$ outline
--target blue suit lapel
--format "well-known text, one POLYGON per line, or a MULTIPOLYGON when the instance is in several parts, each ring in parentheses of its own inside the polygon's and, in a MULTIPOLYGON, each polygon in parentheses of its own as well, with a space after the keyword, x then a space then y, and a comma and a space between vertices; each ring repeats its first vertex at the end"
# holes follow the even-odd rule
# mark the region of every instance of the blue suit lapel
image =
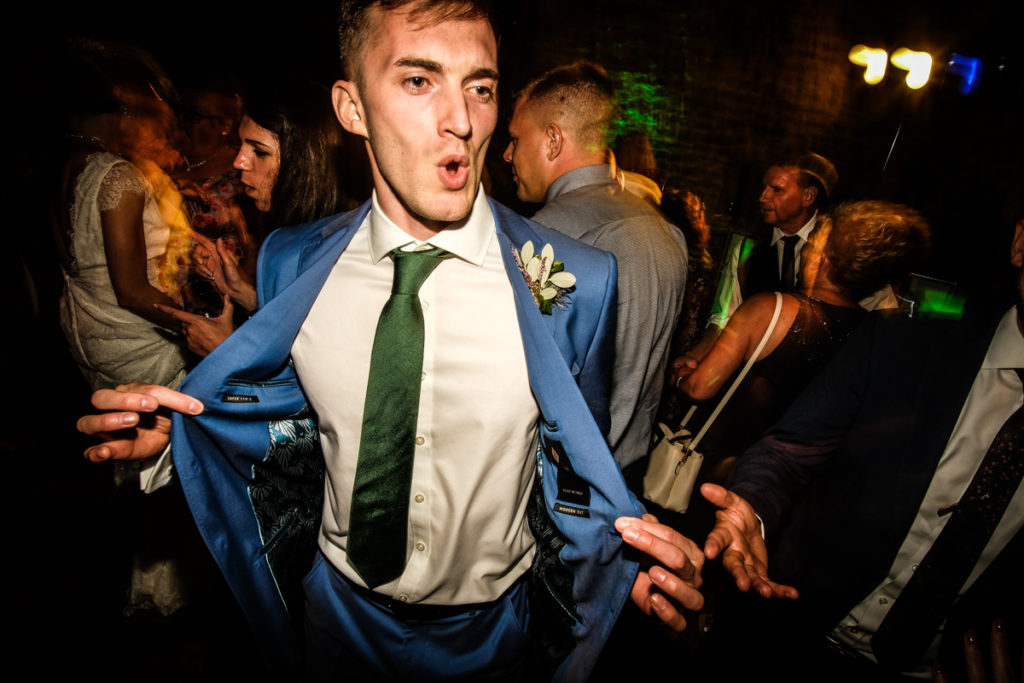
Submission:
MULTIPOLYGON (((495 217, 503 261, 514 292, 516 310, 527 363, 530 385, 540 406, 543 417, 548 421, 555 404, 561 405, 567 394, 578 394, 578 390, 570 369, 573 363, 573 350, 561 348, 555 340, 553 332, 557 322, 554 316, 568 314, 557 310, 551 315, 542 314, 512 254, 512 250, 518 250, 528 241, 533 241, 538 252, 546 243, 522 218, 498 211, 495 207, 495 217)), ((576 416, 586 422, 593 421, 590 412, 580 394, 579 403, 586 412, 576 416)))
MULTIPOLYGON (((577 644, 572 656, 564 660, 555 674, 554 680, 586 680, 611 629, 618 611, 627 599, 638 565, 622 557, 621 542, 612 525, 618 515, 638 516, 644 512, 626 488, 613 458, 572 371, 578 351, 563 333, 572 323, 560 316, 591 316, 594 328, 602 310, 581 310, 584 304, 578 296, 567 300, 569 308, 542 315, 511 253, 531 239, 539 250, 547 241, 524 220, 492 202, 504 263, 514 291, 515 303, 528 369, 529 380, 541 413, 541 436, 546 457, 542 460, 541 477, 546 511, 566 542, 557 555, 574 576, 571 601, 579 620, 573 631, 577 644), (586 504, 575 500, 559 502, 561 492, 559 472, 577 475, 589 491, 586 504)), ((586 259, 581 259, 576 269, 570 260, 566 266, 577 275, 588 274, 577 281, 585 287, 599 279, 587 271, 586 259)), ((601 279, 614 278, 613 266, 601 279)), ((572 248, 563 240, 561 248, 572 248)))
POLYGON ((311 234, 297 252, 297 277, 289 284, 284 284, 279 292, 272 292, 270 299, 247 324, 243 325, 195 369, 191 384, 202 385, 206 377, 225 377, 239 374, 250 377, 260 377, 273 373, 286 362, 296 334, 340 255, 348 245, 365 215, 365 210, 359 212, 356 218, 344 224, 328 223, 323 229, 311 234))

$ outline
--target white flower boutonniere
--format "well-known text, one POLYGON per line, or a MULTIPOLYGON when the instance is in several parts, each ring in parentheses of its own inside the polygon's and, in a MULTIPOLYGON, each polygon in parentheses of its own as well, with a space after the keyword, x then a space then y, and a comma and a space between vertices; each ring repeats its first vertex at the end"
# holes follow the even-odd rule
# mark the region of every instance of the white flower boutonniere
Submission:
POLYGON ((575 288, 576 277, 565 270, 563 262, 554 260, 553 247, 546 243, 540 254, 536 254, 532 241, 527 241, 519 252, 512 248, 513 255, 540 310, 544 314, 550 315, 554 306, 564 306, 563 296, 575 288))

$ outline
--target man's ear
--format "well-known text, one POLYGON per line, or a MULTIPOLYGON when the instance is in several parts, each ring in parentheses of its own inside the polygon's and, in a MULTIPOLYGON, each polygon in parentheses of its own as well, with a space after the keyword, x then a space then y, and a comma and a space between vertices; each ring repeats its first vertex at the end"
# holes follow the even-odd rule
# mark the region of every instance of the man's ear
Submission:
POLYGON ((805 207, 811 206, 816 200, 819 189, 813 186, 808 187, 803 189, 802 205, 805 207))
POLYGON ((554 161, 562 153, 565 142, 563 131, 557 123, 549 123, 545 130, 546 157, 548 161, 554 161))
POLYGON ((1016 224, 1014 237, 1011 247, 1011 263, 1018 268, 1024 267, 1024 218, 1016 224))
POLYGON ((357 87, 353 81, 337 80, 332 89, 332 101, 336 115, 342 126, 348 131, 368 139, 368 134, 357 87))

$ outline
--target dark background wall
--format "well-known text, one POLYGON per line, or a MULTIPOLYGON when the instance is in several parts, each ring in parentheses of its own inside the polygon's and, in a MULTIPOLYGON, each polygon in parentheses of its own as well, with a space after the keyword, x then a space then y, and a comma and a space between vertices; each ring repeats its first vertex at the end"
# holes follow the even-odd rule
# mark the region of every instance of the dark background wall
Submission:
MULTIPOLYGON (((1021 163, 1024 135, 1018 123, 1024 96, 1023 48, 1013 32, 1007 4, 988 0, 949 8, 930 2, 839 2, 800 0, 768 4, 743 0, 696 1, 523 0, 495 3, 501 42, 504 114, 515 89, 540 70, 577 57, 597 60, 631 86, 633 120, 646 120, 665 183, 698 191, 714 216, 713 228, 749 231, 757 224, 756 199, 764 167, 785 154, 812 149, 832 159, 840 171, 840 195, 849 198, 886 198, 909 203, 929 215, 940 238, 964 230, 1006 228, 1015 209, 1007 206, 1007 194, 1021 195, 1021 163), (903 46, 930 51, 935 58, 932 81, 921 91, 909 91, 894 67, 879 86, 867 86, 845 55, 857 42, 891 50, 903 46), (953 52, 984 58, 986 69, 979 90, 968 97, 958 94, 956 77, 947 77, 945 63, 953 52)), ((175 81, 204 68, 229 69, 257 87, 262 73, 281 68, 328 83, 338 76, 334 42, 335 2, 282 3, 184 0, 173 4, 65 3, 37 7, 22 5, 8 30, 7 51, 14 61, 12 80, 29 98, 29 121, 46 122, 47 70, 64 37, 85 36, 136 43, 150 50, 175 81)), ((511 203, 507 176, 494 164, 495 195, 511 203)), ((491 149, 496 160, 503 146, 503 119, 491 149)))

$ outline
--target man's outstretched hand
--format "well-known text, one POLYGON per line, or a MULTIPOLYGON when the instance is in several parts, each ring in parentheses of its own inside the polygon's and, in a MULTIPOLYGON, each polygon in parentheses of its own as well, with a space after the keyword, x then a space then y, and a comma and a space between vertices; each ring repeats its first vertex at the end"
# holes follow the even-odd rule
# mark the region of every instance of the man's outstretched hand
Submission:
POLYGON ((696 544, 670 527, 659 523, 653 515, 645 514, 642 519, 623 517, 617 519, 615 525, 625 542, 648 556, 649 561, 643 563, 632 588, 631 599, 645 614, 655 616, 675 631, 682 631, 687 624, 680 608, 693 611, 698 610, 703 606, 703 597, 698 590, 702 582, 701 571, 705 557, 696 544))
POLYGON ((83 454, 94 463, 110 459, 138 460, 161 454, 169 443, 170 411, 191 415, 202 413, 203 407, 199 401, 189 396, 160 385, 128 384, 116 388, 96 391, 92 396, 93 407, 108 412, 80 417, 77 423, 78 431, 102 438, 102 443, 88 448, 83 454))
POLYGON ((720 556, 725 569, 733 578, 738 588, 742 591, 753 589, 765 598, 777 597, 795 599, 799 595, 795 588, 773 582, 767 576, 767 552, 761 529, 761 524, 749 503, 738 495, 718 485, 704 484, 701 488, 701 494, 720 509, 716 512, 716 525, 709 534, 705 543, 704 552, 708 559, 714 559, 720 556))

